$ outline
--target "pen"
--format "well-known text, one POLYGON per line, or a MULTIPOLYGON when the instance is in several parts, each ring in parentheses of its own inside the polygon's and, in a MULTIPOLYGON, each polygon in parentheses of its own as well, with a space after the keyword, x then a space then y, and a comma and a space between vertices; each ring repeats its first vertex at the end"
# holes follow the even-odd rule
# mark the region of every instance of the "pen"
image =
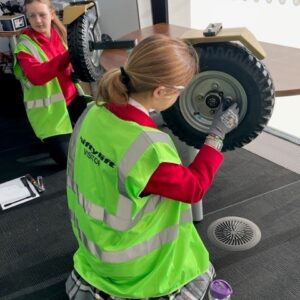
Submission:
POLYGON ((38 184, 39 187, 41 192, 45 191, 45 185, 44 187, 43 177, 41 176, 37 176, 37 180, 38 184))
POLYGON ((43 190, 42 190, 38 183, 30 174, 26 174, 25 177, 26 177, 28 181, 30 181, 37 190, 39 192, 45 191, 43 190))

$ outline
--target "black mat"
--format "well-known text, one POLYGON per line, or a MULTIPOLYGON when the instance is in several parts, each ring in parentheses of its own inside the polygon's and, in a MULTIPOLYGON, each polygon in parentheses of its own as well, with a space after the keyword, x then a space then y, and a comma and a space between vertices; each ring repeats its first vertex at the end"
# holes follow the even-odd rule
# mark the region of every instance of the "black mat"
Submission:
MULTIPOLYGON (((204 199, 205 219, 197 227, 211 252, 211 259, 217 270, 218 277, 228 280, 232 284, 235 295, 232 299, 255 300, 287 300, 300 298, 299 283, 300 247, 300 175, 296 174, 243 149, 225 153, 226 159, 211 189, 204 199), (255 248, 242 252, 228 252, 215 248, 206 238, 206 230, 208 225, 218 217, 233 215, 249 218, 262 229, 262 240, 255 248)), ((38 141, 32 138, 23 140, 23 144, 16 146, 0 147, 1 182, 29 173, 35 176, 40 175, 44 176, 47 190, 41 197, 33 201, 0 213, 0 299, 39 299, 65 299, 64 288, 65 279, 72 268, 72 255, 77 246, 71 231, 65 193, 65 171, 60 169, 54 164, 38 141)))
MULTIPOLYGON (((269 191, 262 195, 258 195, 251 198, 245 198, 241 201, 227 207, 211 212, 204 216, 204 221, 197 225, 199 232, 211 254, 211 259, 216 269, 218 278, 222 278, 231 283, 234 291, 234 299, 253 300, 251 299, 264 300, 295 300, 300 298, 300 208, 300 179, 284 186, 279 186, 275 189, 269 191), (245 251, 233 252, 220 249, 213 245, 207 238, 207 228, 213 221, 226 216, 236 216, 249 219, 256 224, 260 228, 262 235, 261 241, 253 248, 245 251)), ((206 198, 207 202, 211 199, 206 198)))
POLYGON ((41 197, 5 211, 0 211, 0 299, 6 300, 11 299, 65 299, 64 290, 64 282, 72 267, 72 256, 76 246, 71 230, 66 202, 65 179, 65 171, 56 165, 45 150, 42 143, 34 136, 26 118, 5 117, 0 117, 0 135, 2 142, 0 146, 0 183, 29 173, 35 177, 39 175, 43 176, 46 188, 41 197))

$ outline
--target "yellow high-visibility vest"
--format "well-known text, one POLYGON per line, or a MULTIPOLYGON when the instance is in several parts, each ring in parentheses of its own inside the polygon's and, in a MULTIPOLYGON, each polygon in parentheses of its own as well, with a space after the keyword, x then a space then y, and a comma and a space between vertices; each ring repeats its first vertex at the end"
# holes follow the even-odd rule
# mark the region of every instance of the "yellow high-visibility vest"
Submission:
POLYGON ((192 205, 155 195, 140 196, 149 179, 161 162, 180 163, 180 158, 170 137, 157 129, 122 120, 116 116, 103 106, 89 105, 75 126, 70 142, 67 172, 67 193, 73 231, 77 239, 79 247, 74 256, 74 267, 83 278, 93 286, 111 295, 124 298, 145 298, 162 296, 171 293, 209 269, 209 255, 193 224, 191 209, 192 205))
POLYGON ((39 62, 44 62, 49 60, 46 54, 37 43, 28 36, 24 34, 20 34, 19 41, 15 49, 14 69, 14 73, 21 82, 22 84, 24 96, 24 102, 27 115, 31 125, 37 137, 41 139, 62 134, 67 134, 72 132, 72 127, 68 111, 66 106, 66 102, 57 78, 55 78, 43 85, 34 85, 27 79, 15 55, 20 52, 26 52, 35 57, 39 62))

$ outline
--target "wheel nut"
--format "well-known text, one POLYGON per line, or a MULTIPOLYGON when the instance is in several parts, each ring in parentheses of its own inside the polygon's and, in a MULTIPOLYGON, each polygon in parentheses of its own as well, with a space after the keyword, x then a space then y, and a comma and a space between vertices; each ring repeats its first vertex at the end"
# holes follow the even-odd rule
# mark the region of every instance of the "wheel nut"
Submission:
POLYGON ((214 83, 213 82, 212 87, 214 90, 218 90, 219 86, 218 83, 214 83))
POLYGON ((202 101, 204 98, 205 97, 201 94, 200 94, 196 96, 196 99, 200 101, 202 101))

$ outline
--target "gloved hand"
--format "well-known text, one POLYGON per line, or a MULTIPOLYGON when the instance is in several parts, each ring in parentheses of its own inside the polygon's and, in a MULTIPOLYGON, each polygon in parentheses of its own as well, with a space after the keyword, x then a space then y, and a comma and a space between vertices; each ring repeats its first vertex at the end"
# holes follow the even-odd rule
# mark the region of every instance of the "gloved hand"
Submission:
POLYGON ((78 98, 83 101, 83 102, 87 104, 95 100, 94 99, 92 96, 88 95, 81 95, 76 98, 78 98))
POLYGON ((215 113, 213 121, 208 133, 208 134, 212 134, 217 136, 221 138, 222 140, 224 139, 226 134, 228 133, 236 127, 237 127, 239 119, 239 109, 237 103, 235 103, 231 105, 231 106, 224 110, 224 106, 220 104, 220 106, 216 113, 215 113))

